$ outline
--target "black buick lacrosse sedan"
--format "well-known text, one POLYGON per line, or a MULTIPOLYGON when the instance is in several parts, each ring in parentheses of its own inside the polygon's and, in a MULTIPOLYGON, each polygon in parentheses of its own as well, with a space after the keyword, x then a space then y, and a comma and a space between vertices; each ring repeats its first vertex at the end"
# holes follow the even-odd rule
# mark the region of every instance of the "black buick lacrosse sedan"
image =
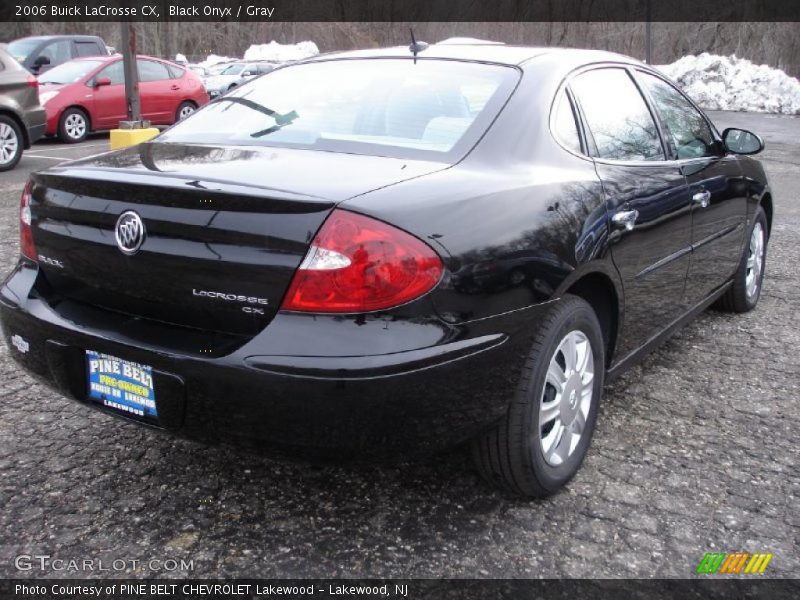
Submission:
POLYGON ((764 147, 757 135, 734 128, 720 134, 700 109, 657 70, 615 53, 444 42, 414 54, 405 48, 328 55, 277 69, 208 105, 148 143, 53 167, 33 175, 21 196, 21 259, 0 290, 0 317, 11 354, 24 368, 81 403, 137 422, 205 441, 231 441, 298 453, 332 456, 404 455, 471 441, 477 467, 487 479, 519 495, 542 496, 555 492, 575 474, 588 450, 605 381, 709 305, 736 312, 752 310, 759 297, 774 205, 762 166, 749 157, 764 147))

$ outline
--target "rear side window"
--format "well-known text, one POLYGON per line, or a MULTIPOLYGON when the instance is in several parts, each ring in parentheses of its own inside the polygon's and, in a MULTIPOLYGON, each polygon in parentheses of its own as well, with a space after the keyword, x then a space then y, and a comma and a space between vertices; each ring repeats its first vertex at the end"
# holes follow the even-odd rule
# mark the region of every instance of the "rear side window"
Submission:
POLYGON ((594 140, 599 158, 629 161, 642 161, 665 160, 664 154, 657 128, 646 104, 638 89, 626 71, 618 68, 606 68, 593 70, 580 74, 571 82, 570 87, 577 96, 588 127, 594 140))
POLYGON ((650 95, 657 111, 677 152, 677 158, 686 159, 712 156, 716 155, 716 146, 713 134, 708 124, 699 111, 677 90, 659 78, 641 71, 638 76, 650 95))
POLYGON ((77 41, 75 43, 78 57, 95 56, 99 56, 103 54, 100 49, 99 45, 95 42, 77 41))
POLYGON ((569 98, 564 90, 562 90, 554 106, 553 125, 553 132, 558 140, 566 147, 576 153, 581 153, 580 139, 575 118, 569 98))

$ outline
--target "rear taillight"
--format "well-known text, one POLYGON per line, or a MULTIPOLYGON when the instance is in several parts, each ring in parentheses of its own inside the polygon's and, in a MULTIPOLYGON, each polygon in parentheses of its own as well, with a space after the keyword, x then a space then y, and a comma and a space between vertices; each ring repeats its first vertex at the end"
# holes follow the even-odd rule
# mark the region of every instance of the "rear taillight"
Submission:
POLYGON ((33 238, 31 222, 32 224, 32 219, 30 206, 31 198, 31 192, 33 185, 32 180, 28 180, 23 191, 20 202, 20 252, 26 257, 32 260, 36 261, 37 254, 33 238))
POLYGON ((358 214, 338 209, 333 211, 316 236, 305 258, 296 272, 282 305, 282 309, 294 311, 336 313, 366 312, 390 308, 406 303, 430 291, 440 280, 443 269, 441 259, 427 244, 407 233, 380 221, 358 214))
POLYGON ((39 87, 39 83, 37 78, 36 77, 32 75, 28 75, 27 80, 27 85, 38 90, 39 87))

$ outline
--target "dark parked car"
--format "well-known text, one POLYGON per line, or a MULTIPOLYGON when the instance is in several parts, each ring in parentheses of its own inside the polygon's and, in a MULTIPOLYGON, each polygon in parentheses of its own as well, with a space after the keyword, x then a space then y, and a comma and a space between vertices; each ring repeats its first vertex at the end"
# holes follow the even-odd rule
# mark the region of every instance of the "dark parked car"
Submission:
POLYGON ((4 49, 0 47, 0 172, 14 168, 21 158, 23 151, 44 135, 46 122, 45 109, 40 105, 38 93, 38 81, 11 57, 4 49))
POLYGON ((8 52, 27 69, 32 73, 38 75, 50 69, 74 58, 96 56, 109 56, 109 51, 103 39, 97 36, 79 35, 49 35, 47 36, 35 36, 23 38, 11 42, 8 46, 8 52))
POLYGON ((773 205, 762 165, 745 155, 760 151, 763 143, 753 133, 730 129, 720 135, 705 115, 660 72, 624 56, 604 52, 478 45, 433 45, 413 59, 406 48, 328 55, 276 70, 211 103, 149 143, 53 167, 32 176, 21 199, 21 259, 0 290, 0 316, 12 355, 22 366, 68 396, 103 411, 186 436, 337 456, 428 451, 472 440, 477 466, 486 478, 518 494, 541 496, 555 492, 576 473, 590 444, 604 383, 710 304, 739 313, 753 309, 759 298, 773 205), (503 278, 481 276, 493 259, 503 278), (459 288, 459 272, 470 278, 468 289, 459 288))

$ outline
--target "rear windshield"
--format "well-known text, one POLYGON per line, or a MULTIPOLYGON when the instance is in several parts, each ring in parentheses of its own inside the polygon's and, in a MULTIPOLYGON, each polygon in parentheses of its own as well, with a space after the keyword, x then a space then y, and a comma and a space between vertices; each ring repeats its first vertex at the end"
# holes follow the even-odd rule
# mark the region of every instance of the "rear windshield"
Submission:
POLYGON ((170 129, 158 139, 162 142, 276 146, 408 158, 422 158, 449 161, 466 152, 480 137, 505 103, 519 78, 519 72, 512 67, 420 58, 415 65, 411 59, 372 59, 338 60, 294 65, 277 69, 227 94, 170 129))
POLYGON ((89 73, 101 65, 105 61, 97 60, 82 60, 78 61, 70 61, 57 66, 47 71, 38 77, 39 83, 44 84, 48 83, 55 84, 66 84, 75 82, 80 80, 89 73))

